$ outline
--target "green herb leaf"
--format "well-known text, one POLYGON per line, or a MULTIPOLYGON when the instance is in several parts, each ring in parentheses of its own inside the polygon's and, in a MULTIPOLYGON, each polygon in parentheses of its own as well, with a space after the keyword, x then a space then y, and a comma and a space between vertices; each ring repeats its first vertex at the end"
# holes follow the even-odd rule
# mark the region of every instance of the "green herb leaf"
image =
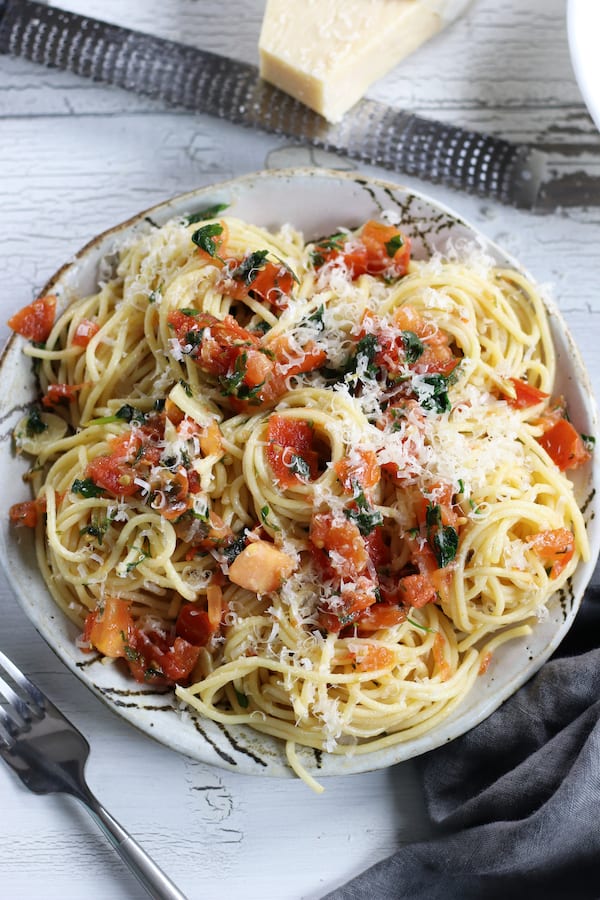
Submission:
POLYGON ((193 308, 183 308, 179 310, 179 311, 186 316, 191 317, 196 317, 199 315, 199 311, 193 308))
POLYGON ((253 252, 246 256, 236 268, 231 273, 231 277, 235 280, 244 282, 248 287, 255 280, 260 270, 265 267, 269 250, 260 250, 253 252))
POLYGON ((393 258, 399 249, 401 249, 404 245, 404 237, 399 233, 392 237, 389 241, 385 243, 386 251, 389 257, 393 258))
POLYGON ((323 331, 325 327, 323 318, 324 314, 324 306, 323 304, 318 307, 319 308, 307 318, 306 322, 312 326, 315 330, 319 332, 323 331))
POLYGON ((420 376, 415 385, 415 390, 419 404, 423 409, 441 414, 451 410, 451 404, 448 395, 448 381, 447 377, 439 373, 433 373, 420 376))
POLYGON ((357 374, 359 369, 361 377, 366 376, 373 379, 377 374, 379 370, 374 361, 376 355, 380 348, 375 334, 367 334, 358 341, 355 351, 354 356, 350 358, 345 370, 347 375, 357 374))
POLYGON ((248 708, 249 702, 248 697, 243 693, 242 693, 235 688, 234 689, 239 706, 245 709, 248 708))
POLYGON ((224 396, 238 396, 238 391, 242 383, 246 373, 247 363, 247 355, 244 351, 236 359, 233 372, 223 376, 219 376, 219 381, 224 396))
POLYGON ((362 490, 358 489, 355 493, 354 501, 357 508, 347 509, 344 510, 344 514, 348 519, 356 524, 362 536, 367 536, 373 531, 375 527, 383 523, 383 518, 382 513, 370 506, 362 490))
POLYGON ((432 540, 432 548, 438 562, 439 568, 444 568, 455 558, 458 547, 458 533, 452 526, 444 525, 437 531, 432 540))
POLYGON ((201 227, 194 232, 191 237, 192 242, 212 257, 217 257, 217 242, 213 239, 223 233, 223 226, 217 223, 213 223, 201 227))
POLYGON ((268 518, 270 513, 270 509, 268 505, 265 506, 260 509, 260 515, 262 520, 265 525, 275 531, 281 531, 280 527, 270 522, 268 518))
POLYGON ((302 481, 309 481, 311 473, 309 465, 304 458, 297 454, 293 453, 292 452, 290 464, 286 467, 293 473, 299 477, 302 481))
POLYGON ((180 379, 179 382, 183 389, 187 397, 191 397, 193 396, 191 388, 188 382, 183 379, 180 379))
POLYGON ((246 535, 245 532, 240 535, 231 543, 221 550, 222 555, 228 565, 231 565, 233 562, 245 547, 247 543, 246 535))
POLYGON ((423 343, 415 333, 411 331, 403 331, 402 336, 407 365, 412 365, 418 361, 425 349, 425 347, 423 343))
POLYGON ((26 424, 26 432, 29 437, 40 434, 47 430, 48 426, 43 421, 41 417, 41 410, 36 406, 32 406, 26 424))
POLYGON ((104 494, 104 489, 96 484, 92 479, 87 478, 85 479, 76 479, 73 483, 71 490, 73 493, 77 493, 86 498, 93 498, 101 496, 104 494))
POLYGON ((594 452, 596 442, 596 438, 593 436, 581 433, 581 437, 584 443, 585 447, 588 452, 594 452))
POLYGON ((183 221, 185 225, 195 224, 199 222, 214 218, 226 209, 228 208, 229 204, 225 203, 219 203, 187 216, 183 217, 183 221))
POLYGON ((425 626, 408 617, 407 617, 406 621, 415 627, 429 633, 435 633, 435 630, 425 626))

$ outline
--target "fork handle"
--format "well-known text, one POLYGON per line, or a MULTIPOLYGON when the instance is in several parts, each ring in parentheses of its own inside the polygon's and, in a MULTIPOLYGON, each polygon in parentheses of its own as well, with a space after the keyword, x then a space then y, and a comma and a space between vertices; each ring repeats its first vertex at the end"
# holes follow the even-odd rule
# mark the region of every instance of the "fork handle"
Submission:
POLYGON ((154 900, 188 900, 185 896, 141 847, 91 794, 85 797, 78 796, 128 867, 154 900))

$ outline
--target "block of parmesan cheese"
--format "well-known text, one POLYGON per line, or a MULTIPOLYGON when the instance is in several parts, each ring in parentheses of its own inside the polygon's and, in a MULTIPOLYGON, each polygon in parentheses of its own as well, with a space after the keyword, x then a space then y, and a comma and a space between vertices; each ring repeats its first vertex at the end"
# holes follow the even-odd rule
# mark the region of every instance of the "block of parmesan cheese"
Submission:
POLYGON ((262 77, 318 112, 331 122, 338 121, 349 108, 362 97, 370 85, 461 13, 471 0, 267 0, 259 44, 260 70, 262 77))

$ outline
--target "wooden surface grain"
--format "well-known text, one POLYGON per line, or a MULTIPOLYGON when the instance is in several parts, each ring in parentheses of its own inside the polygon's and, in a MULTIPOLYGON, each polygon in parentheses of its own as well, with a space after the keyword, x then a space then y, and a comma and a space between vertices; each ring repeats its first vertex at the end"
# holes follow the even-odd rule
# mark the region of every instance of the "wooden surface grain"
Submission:
MULTIPOLYGON (((427 836, 430 829, 414 764, 406 763, 382 772, 327 780, 325 794, 318 798, 297 780, 247 778, 196 763, 150 741, 115 716, 70 675, 22 615, 4 579, 0 576, 0 643, 90 738, 89 782, 104 804, 159 862, 190 898, 234 897, 314 900, 407 841, 427 836)), ((311 164, 357 169, 352 162, 204 116, 164 109, 156 102, 16 59, 0 58, 0 339, 6 338, 5 319, 34 297, 54 271, 96 233, 171 195, 261 168, 311 164)), ((516 256, 540 282, 549 285, 580 348, 598 392, 600 196, 594 181, 600 177, 600 138, 583 105, 569 61, 563 0, 475 0, 466 15, 370 90, 373 98, 432 117, 538 145, 550 155, 551 170, 565 185, 590 183, 588 206, 566 202, 564 208, 542 216, 507 208, 396 174, 392 179, 416 188, 449 205, 516 256)), ((66 797, 37 797, 24 790, 8 770, 0 767, 0 898, 119 900, 144 896, 85 813, 66 797)), ((64 0, 61 6, 256 63, 263 4, 260 0, 64 0)), ((362 166, 361 171, 389 178, 389 173, 362 166)))

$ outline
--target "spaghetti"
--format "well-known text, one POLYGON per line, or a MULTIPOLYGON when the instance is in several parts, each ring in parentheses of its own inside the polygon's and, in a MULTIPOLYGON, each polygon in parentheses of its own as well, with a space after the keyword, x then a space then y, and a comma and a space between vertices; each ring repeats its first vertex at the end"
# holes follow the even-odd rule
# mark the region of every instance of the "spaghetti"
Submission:
POLYGON ((13 521, 35 527, 39 565, 57 605, 84 630, 79 646, 122 661, 140 682, 173 686, 188 706, 221 724, 244 724, 285 741, 291 767, 310 781, 295 753, 297 743, 332 753, 368 753, 429 732, 461 702, 501 642, 526 634, 588 551, 585 526, 565 471, 586 462, 590 454, 558 400, 552 400, 555 358, 543 303, 533 285, 518 271, 495 268, 488 259, 411 261, 409 240, 394 224, 375 222, 308 244, 288 225, 275 235, 216 210, 154 229, 122 247, 116 269, 94 295, 75 300, 54 322, 54 297, 43 297, 12 318, 10 325, 31 341, 24 351, 38 364, 41 398, 16 430, 17 447, 35 458, 30 477, 36 497, 11 509, 13 521))

